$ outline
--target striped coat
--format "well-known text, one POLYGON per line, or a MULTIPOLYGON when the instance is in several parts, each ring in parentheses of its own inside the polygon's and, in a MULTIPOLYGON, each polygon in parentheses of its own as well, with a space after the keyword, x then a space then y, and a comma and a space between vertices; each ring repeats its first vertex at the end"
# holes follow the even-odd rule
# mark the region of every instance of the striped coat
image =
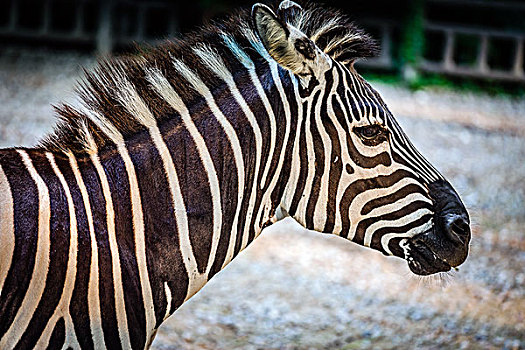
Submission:
POLYGON ((160 324, 259 235, 263 228, 289 214, 309 229, 335 233, 388 254, 406 258, 414 272, 424 274, 447 270, 466 259, 464 226, 461 247, 427 234, 445 214, 464 215, 459 204, 442 209, 431 187, 438 182, 450 198, 459 198, 438 172, 412 147, 375 91, 353 70, 354 60, 373 55, 376 50, 374 42, 337 11, 283 1, 276 9, 256 4, 252 13, 242 12, 178 41, 170 42, 132 56, 104 61, 84 79, 78 89, 79 100, 56 108, 60 119, 55 131, 33 149, 16 148, 0 150, 0 349, 55 348, 87 348, 136 349, 149 347, 160 324))

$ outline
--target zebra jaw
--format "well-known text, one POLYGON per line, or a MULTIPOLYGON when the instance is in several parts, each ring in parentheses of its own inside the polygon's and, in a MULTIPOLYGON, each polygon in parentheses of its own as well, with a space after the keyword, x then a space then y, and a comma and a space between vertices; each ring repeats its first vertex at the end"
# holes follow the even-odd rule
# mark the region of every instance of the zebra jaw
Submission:
POLYGON ((446 260, 439 257, 433 250, 416 238, 415 240, 408 241, 404 244, 400 245, 404 248, 405 260, 407 260, 410 270, 417 275, 430 275, 436 273, 449 271, 452 267, 446 260))
POLYGON ((442 244, 436 244, 435 241, 440 240, 435 228, 408 239, 403 240, 400 244, 403 250, 405 260, 407 260, 410 270, 417 275, 428 275, 436 273, 449 271, 453 268, 458 271, 457 266, 463 263, 466 258, 468 250, 460 247, 450 249, 442 244), (453 251, 452 259, 446 257, 448 249, 453 251), (436 247, 442 247, 440 252, 436 247))

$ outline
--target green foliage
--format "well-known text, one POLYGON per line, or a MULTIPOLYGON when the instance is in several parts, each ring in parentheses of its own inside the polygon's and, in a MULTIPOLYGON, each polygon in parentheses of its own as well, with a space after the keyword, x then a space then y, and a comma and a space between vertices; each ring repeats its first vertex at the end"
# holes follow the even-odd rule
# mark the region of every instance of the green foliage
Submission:
POLYGON ((424 0, 414 0, 409 2, 409 5, 407 9, 407 14, 404 23, 402 33, 402 39, 400 47, 400 65, 409 65, 416 66, 422 55, 424 47, 424 0))
POLYGON ((390 85, 400 85, 407 86, 413 90, 432 89, 436 88, 441 89, 453 90, 459 93, 469 92, 473 93, 507 97, 521 97, 525 96, 525 86, 518 84, 500 83, 502 82, 480 80, 464 78, 451 78, 436 74, 424 74, 419 76, 417 80, 411 82, 407 85, 398 75, 392 74, 380 74, 371 72, 367 72, 362 75, 367 80, 373 82, 378 82, 390 85))
POLYGON ((393 85, 397 85, 402 84, 402 81, 399 75, 395 74, 389 73, 380 74, 375 72, 366 72, 361 75, 368 81, 375 82, 380 82, 384 84, 393 85))

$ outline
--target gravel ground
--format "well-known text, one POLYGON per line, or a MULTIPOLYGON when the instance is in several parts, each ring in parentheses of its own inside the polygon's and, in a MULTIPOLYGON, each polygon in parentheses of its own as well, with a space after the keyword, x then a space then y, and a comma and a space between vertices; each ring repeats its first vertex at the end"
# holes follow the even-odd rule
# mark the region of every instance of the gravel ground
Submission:
MULTIPOLYGON (((525 100, 427 90, 415 93, 398 87, 374 84, 381 93, 413 142, 425 156, 445 174, 460 193, 471 213, 473 224, 473 239, 470 256, 457 272, 430 278, 419 278, 412 275, 404 262, 396 258, 388 258, 339 238, 306 231, 289 219, 268 228, 255 242, 162 326, 153 345, 153 349, 518 349, 525 349, 525 126, 525 100)), ((0 54, 0 146, 31 145, 53 125, 51 104, 71 98, 73 85, 81 72, 80 66, 92 67, 95 58, 70 54, 17 52, 11 51, 0 54)))

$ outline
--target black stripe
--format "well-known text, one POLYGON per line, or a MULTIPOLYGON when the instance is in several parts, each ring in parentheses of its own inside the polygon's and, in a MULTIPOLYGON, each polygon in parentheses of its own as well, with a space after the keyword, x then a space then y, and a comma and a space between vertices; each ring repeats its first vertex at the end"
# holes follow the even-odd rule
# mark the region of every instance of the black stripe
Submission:
MULTIPOLYGON (((310 129, 313 144, 314 164, 308 164, 314 168, 314 176, 312 180, 313 182, 307 203, 305 215, 305 219, 306 227, 310 228, 314 228, 315 207, 319 197, 322 177, 324 170, 325 158, 323 140, 318 129, 317 122, 315 115, 317 108, 317 104, 321 105, 320 111, 326 110, 326 104, 327 94, 320 96, 321 90, 318 90, 313 98, 314 107, 312 111, 313 115, 311 116, 310 129)), ((327 91, 330 91, 331 85, 330 83, 330 88, 327 88, 327 91)))
POLYGON ((285 153, 285 158, 275 187, 271 195, 272 208, 278 208, 286 186, 290 177, 293 158, 293 150, 297 129, 297 119, 298 107, 294 92, 292 88, 292 83, 289 72, 279 67, 279 72, 289 106, 290 110, 290 132, 288 138, 286 147, 284 151, 285 153))
MULTIPOLYGON (((386 254, 381 243, 381 239, 385 234, 398 233, 402 234, 407 232, 411 229, 423 225, 428 222, 432 219, 432 214, 426 214, 418 219, 403 226, 395 227, 383 227, 377 230, 374 234, 372 238, 371 245, 372 248, 380 251, 386 254)), ((399 244, 400 240, 404 238, 399 238, 395 237, 390 240, 388 247, 393 255, 404 258, 404 253, 399 244)))
MULTIPOLYGON (((350 156, 354 163, 360 167, 369 169, 374 168, 380 165, 389 166, 392 164, 391 158, 388 152, 385 151, 371 157, 366 156, 360 153, 354 144, 350 134, 346 135, 348 151, 350 156)), ((369 145, 364 147, 370 147, 369 145)))
POLYGON ((15 243, 12 260, 17 263, 12 264, 6 277, 0 298, 0 337, 6 333, 14 319, 26 294, 34 268, 38 233, 39 201, 37 187, 23 163, 21 157, 15 150, 1 150, 0 157, 0 164, 9 182, 13 198, 13 203, 15 243))
POLYGON ((98 248, 99 292, 98 294, 100 302, 102 327, 104 334, 104 339, 106 347, 113 349, 121 349, 116 317, 115 306, 115 296, 113 282, 113 273, 111 255, 108 236, 106 215, 106 201, 104 197, 99 176, 96 170, 91 162, 83 162, 78 164, 89 196, 98 248))
POLYGON ((307 148, 306 143, 306 134, 305 130, 306 126, 306 119, 310 117, 307 114, 307 103, 303 103, 303 117, 301 122, 299 140, 299 174, 296 189, 291 202, 289 210, 289 214, 293 216, 295 215, 305 187, 308 174, 308 155, 306 151, 307 148))
MULTIPOLYGON (((270 69, 260 78, 262 85, 265 89, 267 95, 274 115, 276 128, 275 132, 276 134, 275 147, 272 159, 266 159, 271 163, 264 187, 262 188, 267 189, 272 179, 272 174, 274 174, 277 168, 280 155, 283 150, 283 144, 286 123, 284 102, 282 100, 277 87, 276 83, 273 79, 273 76, 270 72, 270 69)), ((265 135, 270 136, 270 129, 260 131, 265 135)), ((261 163, 266 165, 266 162, 261 163)))
MULTIPOLYGON (((278 128, 285 125, 286 121, 284 113, 284 106, 272 75, 271 70, 267 62, 257 67, 257 75, 268 99, 276 122, 276 138, 272 158, 269 158, 270 152, 270 141, 266 145, 269 153, 261 159, 261 165, 259 170, 262 176, 268 162, 270 165, 266 180, 264 184, 259 183, 257 189, 257 198, 254 206, 253 213, 249 226, 249 230, 248 243, 252 242, 255 237, 254 226, 260 226, 262 221, 267 218, 259 217, 260 221, 256 223, 257 218, 257 214, 261 209, 262 201, 263 197, 269 186, 278 164, 279 158, 282 151, 284 136, 284 132, 278 128)), ((269 141, 271 133, 270 122, 261 125, 261 132, 263 136, 266 135, 269 141)), ((256 116, 258 120, 268 118, 268 122, 272 116, 266 114, 266 109, 262 109, 256 116)), ((235 254, 239 253, 236 248, 235 254)))
POLYGON ((345 116, 343 110, 343 108, 339 102, 336 97, 337 95, 333 94, 331 98, 331 105, 334 112, 334 116, 335 116, 337 120, 339 125, 342 127, 346 134, 347 132, 348 134, 348 128, 347 123, 345 120, 345 116))
MULTIPOLYGON (((208 259, 211 253, 213 226, 213 210, 211 192, 209 202, 205 198, 196 200, 201 194, 210 191, 207 175, 204 166, 200 177, 198 170, 188 170, 201 166, 201 161, 196 150, 187 149, 186 153, 182 159, 175 161, 178 173, 181 177, 180 182, 188 216, 191 243, 199 272, 203 273, 207 267, 208 259)), ((233 150, 227 135, 207 104, 200 103, 192 107, 190 113, 197 128, 203 137, 215 169, 219 184, 222 218, 221 237, 225 234, 229 236, 237 199, 237 173, 233 150)), ((178 148, 185 143, 178 143, 178 148)))
MULTIPOLYGON (((106 175, 110 189, 115 217, 115 233, 119 256, 122 285, 130 339, 133 348, 143 348, 146 341, 145 336, 146 332, 145 325, 145 313, 142 296, 136 255, 135 254, 136 249, 134 239, 133 218, 132 211, 130 185, 127 173, 123 159, 115 154, 114 156, 101 159, 101 163, 106 175)), ((135 136, 133 143, 139 140, 135 136)))
POLYGON ((64 189, 46 157, 42 152, 32 151, 27 151, 30 157, 34 167, 44 182, 49 192, 50 206, 50 248, 49 265, 46 280, 39 283, 46 283, 42 296, 27 328, 17 345, 20 348, 33 348, 43 332, 48 320, 51 318, 59 302, 63 291, 66 274, 69 255, 70 233, 70 225, 68 205, 64 189))
MULTIPOLYGON (((369 226, 379 221, 391 221, 399 219, 417 211, 417 210, 425 208, 430 210, 432 206, 430 203, 422 201, 414 201, 394 211, 374 217, 371 217, 360 221, 357 227, 355 237, 351 240, 358 244, 363 245, 364 241, 365 233, 369 226)), ((385 225, 389 225, 386 222, 385 225)), ((374 236, 376 235, 374 231, 374 236)))
MULTIPOLYGON (((76 272, 74 290, 71 299, 69 310, 73 323, 77 339, 82 349, 93 349, 94 346, 90 329, 88 302, 88 288, 91 260, 91 241, 86 211, 80 188, 68 161, 57 157, 55 160, 68 185, 75 209, 77 223, 78 243, 76 272)), ((77 160, 78 164, 84 161, 77 160)))
MULTIPOLYGON (((213 222, 213 213, 211 195, 208 178, 199 155, 194 141, 187 129, 180 127, 180 116, 174 113, 171 119, 159 127, 160 131, 169 150, 178 178, 186 209, 189 229, 202 234, 211 235, 211 229, 213 222)), ((167 281, 171 291, 172 300, 170 314, 176 310, 184 301, 189 283, 189 277, 185 267, 180 249, 180 233, 178 232, 174 209, 170 197, 168 206, 169 212, 159 217, 151 217, 152 224, 159 225, 159 231, 153 232, 148 229, 147 240, 147 253, 150 281, 153 287, 155 305, 161 300, 165 303, 164 281, 167 281)), ((162 319, 159 307, 156 312, 158 323, 162 319)), ((192 237, 190 233, 190 241, 193 245, 192 237)), ((208 244, 204 238, 202 244, 208 244)))
MULTIPOLYGON (((178 285, 178 289, 172 288, 172 297, 177 308, 185 298, 188 281, 187 275, 179 248, 179 240, 176 220, 166 172, 158 151, 146 135, 142 135, 142 140, 129 149, 130 156, 135 166, 138 183, 142 201, 143 216, 145 228, 146 262, 147 262, 149 281, 151 286, 156 320, 155 327, 159 327, 166 313, 167 303, 165 296, 164 282, 173 282, 178 285)), ((168 135, 170 130, 160 130, 165 131, 168 135)))
POLYGON ((54 328, 48 345, 47 350, 62 349, 65 339, 65 323, 63 318, 60 318, 56 323, 54 328))
MULTIPOLYGON (((259 174, 255 173, 256 150, 255 143, 255 138, 248 138, 240 140, 243 150, 250 151, 243 154, 245 158, 245 196, 241 206, 238 224, 238 229, 235 247, 234 248, 234 257, 240 251, 243 232, 250 202, 250 197, 254 186, 257 186, 256 191, 256 201, 260 202, 261 196, 261 192, 259 188, 259 184, 264 171, 264 167, 269 156, 270 148, 270 138, 266 137, 270 129, 269 118, 262 100, 250 78, 248 71, 243 69, 232 72, 239 91, 246 103, 253 113, 261 132, 261 157, 259 167, 259 174)), ((250 134, 252 132, 242 132, 241 135, 250 134)), ((246 125, 246 128, 252 129, 246 125)))
POLYGON ((373 178, 356 180, 347 187, 341 199, 340 206, 340 211, 342 222, 342 229, 341 236, 346 237, 348 236, 351 223, 348 215, 349 215, 348 211, 351 204, 356 196, 368 190, 376 188, 385 188, 393 185, 402 179, 408 177, 414 177, 414 175, 404 170, 398 170, 388 175, 381 175, 373 178))
POLYGON ((330 170, 329 174, 328 197, 326 220, 323 232, 328 233, 334 232, 333 231, 335 224, 337 200, 337 193, 343 170, 342 153, 341 147, 337 130, 331 118, 324 118, 323 121, 324 126, 330 138, 331 146, 330 170))
POLYGON ((426 197, 426 194, 422 187, 415 184, 408 184, 395 192, 387 195, 372 199, 364 205, 361 211, 361 215, 365 215, 373 210, 382 206, 396 202, 396 201, 406 197, 410 194, 415 193, 419 193, 426 197))
POLYGON ((355 121, 360 121, 360 114, 352 114, 352 104, 359 102, 353 100, 353 96, 352 92, 354 89, 354 85, 352 77, 351 79, 351 74, 347 71, 343 69, 344 74, 340 77, 346 79, 342 82, 344 85, 345 80, 348 87, 344 91, 344 95, 340 95, 344 104, 346 102, 347 111, 349 122, 353 122, 353 118, 355 117, 355 121))
MULTIPOLYGON (((254 171, 255 159, 255 147, 251 148, 244 145, 255 144, 255 135, 246 116, 225 83, 224 87, 213 92, 214 99, 219 109, 231 124, 241 146, 245 146, 240 149, 244 168, 244 188, 241 189, 243 196, 243 202, 249 202, 250 192, 246 192, 247 186, 252 180, 246 175, 254 171)), ((225 260, 230 240, 231 233, 233 226, 233 222, 240 197, 238 171, 233 154, 233 146, 230 142, 232 166, 224 176, 223 183, 221 183, 222 222, 221 233, 214 259, 209 275, 210 278, 220 271, 225 260)), ((242 229, 243 226, 238 224, 237 229, 242 229)))

